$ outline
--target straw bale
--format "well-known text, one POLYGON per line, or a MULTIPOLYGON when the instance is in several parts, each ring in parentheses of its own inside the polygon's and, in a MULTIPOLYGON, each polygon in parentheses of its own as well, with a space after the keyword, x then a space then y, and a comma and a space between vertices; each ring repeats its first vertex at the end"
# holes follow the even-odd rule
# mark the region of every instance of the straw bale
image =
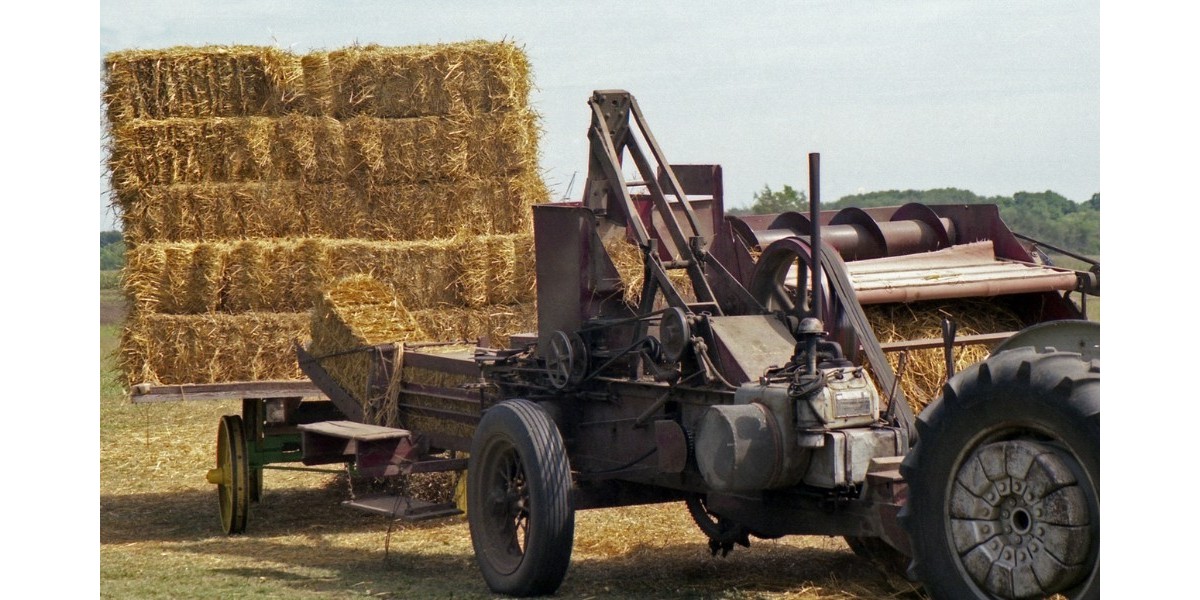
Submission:
POLYGON ((393 185, 369 185, 365 187, 366 201, 372 218, 369 235, 371 239, 425 239, 453 237, 457 235, 485 235, 530 232, 532 220, 530 205, 549 201, 549 192, 538 173, 527 173, 510 177, 462 180, 452 183, 393 185))
POLYGON ((224 254, 221 249, 212 245, 188 243, 138 245, 127 249, 127 264, 122 278, 126 294, 133 302, 133 310, 139 312, 158 312, 168 314, 191 314, 215 311, 222 305, 224 262, 224 254))
POLYGON ((405 47, 357 46, 325 53, 311 53, 303 62, 305 80, 316 83, 307 91, 314 99, 309 106, 331 107, 336 118, 345 119, 360 115, 397 118, 458 113, 475 113, 525 108, 531 86, 529 63, 523 51, 512 43, 467 42, 463 43, 405 47))
POLYGON ((329 254, 332 272, 344 276, 352 274, 368 274, 388 287, 389 291, 403 306, 412 309, 461 304, 462 295, 455 263, 455 256, 464 241, 444 239, 402 242, 378 242, 355 240, 330 242, 329 254))
POLYGON ((360 175, 367 181, 373 183, 403 183, 449 179, 468 175, 464 150, 464 136, 459 135, 448 121, 437 117, 390 119, 360 117, 345 121, 345 135, 348 155, 356 175, 360 175))
POLYGON ((305 83, 300 61, 296 56, 277 48, 244 46, 208 46, 204 47, 179 47, 157 50, 131 50, 111 53, 105 57, 105 101, 109 118, 114 123, 137 119, 160 119, 178 117, 278 116, 300 109, 305 83))
POLYGON ((410 311, 396 299, 395 290, 370 275, 361 274, 342 278, 324 290, 312 313, 312 353, 321 358, 321 365, 357 399, 368 402, 367 383, 373 358, 363 350, 379 344, 404 342, 457 341, 488 338, 493 345, 505 345, 511 334, 534 330, 536 326, 536 310, 533 304, 495 305, 472 309, 458 308, 441 308, 410 311))
POLYGON ((119 189, 149 185, 253 181, 271 179, 294 179, 317 182, 342 180, 345 175, 344 141, 340 123, 333 118, 296 116, 279 119, 264 117, 228 117, 204 119, 174 118, 155 120, 137 120, 114 126, 111 133, 109 162, 114 187, 119 189))
POLYGON ((542 179, 535 172, 512 176, 451 182, 369 185, 361 189, 341 183, 301 183, 295 180, 138 186, 117 191, 115 206, 121 215, 128 243, 232 240, 250 238, 310 237, 353 238, 395 241, 528 232, 531 228, 531 205, 548 201, 549 194, 542 179))
POLYGON ((447 307, 479 307, 497 304, 515 304, 533 301, 535 294, 535 268, 531 250, 533 237, 526 234, 396 242, 322 238, 250 239, 231 242, 163 243, 138 244, 129 250, 125 289, 138 311, 173 313, 270 311, 293 312, 308 310, 319 291, 338 277, 367 273, 389 288, 388 292, 410 310, 447 307))
POLYGON ((346 142, 342 123, 330 117, 311 117, 296 115, 287 115, 276 120, 271 152, 275 170, 284 178, 292 178, 307 182, 326 182, 341 181, 346 175, 347 161, 345 156, 346 142))
POLYGON ((353 168, 353 175, 371 183, 381 184, 462 179, 472 177, 491 177, 537 170, 539 132, 536 117, 530 109, 515 112, 494 113, 477 117, 463 118, 428 117, 389 119, 359 116, 345 122, 345 136, 349 161, 353 168))
POLYGON ((368 393, 372 363, 376 359, 365 350, 375 345, 428 337, 417 325, 408 310, 395 299, 393 289, 368 275, 355 275, 343 278, 323 290, 312 311, 310 352, 320 360, 322 367, 354 397, 365 405, 371 400, 368 393))
POLYGON ((413 311, 412 317, 421 329, 429 333, 431 341, 474 340, 484 338, 494 347, 503 347, 507 345, 512 334, 533 331, 537 329, 536 314, 536 307, 534 303, 508 305, 492 305, 475 308, 448 308, 413 311))
MULTIPOLYGON (((956 299, 950 300, 872 305, 864 306, 864 310, 880 342, 941 338, 941 319, 945 316, 956 322, 956 331, 958 336, 1003 332, 1019 330, 1023 325, 1020 317, 1001 304, 989 299, 956 299)), ((900 385, 911 408, 916 414, 941 393, 941 387, 946 378, 945 362, 943 349, 910 350, 900 385)), ((959 371, 986 358, 989 352, 988 346, 975 344, 955 348, 955 369, 959 371)), ((898 369, 900 353, 896 352, 887 355, 893 369, 898 369)), ((885 398, 889 390, 880 390, 885 398)))
POLYGON ((120 368, 126 384, 146 383, 165 384, 206 383, 279 379, 302 379, 292 347, 292 340, 307 337, 310 315, 306 313, 266 313, 179 315, 134 312, 127 320, 119 351, 120 368))
POLYGON ((152 185, 118 192, 116 205, 121 214, 126 240, 131 243, 237 240, 247 238, 318 237, 342 238, 367 238, 373 227, 364 194, 342 183, 322 184, 284 180, 258 182, 152 185))

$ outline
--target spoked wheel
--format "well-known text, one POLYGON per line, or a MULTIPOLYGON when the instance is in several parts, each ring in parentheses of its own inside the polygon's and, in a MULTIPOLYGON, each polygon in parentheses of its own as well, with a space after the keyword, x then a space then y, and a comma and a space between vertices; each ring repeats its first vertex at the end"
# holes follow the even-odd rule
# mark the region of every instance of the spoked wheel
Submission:
POLYGON ((731 551, 735 543, 746 547, 750 546, 749 537, 750 533, 748 529, 739 523, 718 516, 709 511, 705 495, 700 494, 690 495, 686 500, 686 505, 690 514, 697 525, 709 539, 709 548, 714 557, 719 551, 724 558, 731 551))
POLYGON ((223 416, 219 425, 217 440, 216 467, 208 472, 206 479, 211 483, 216 484, 223 531, 228 534, 243 533, 246 527, 250 492, 249 463, 241 417, 236 415, 223 416))
POLYGON ((1022 348, 1002 352, 954 377, 944 388, 943 397, 922 413, 918 421, 919 441, 901 468, 909 485, 909 502, 900 518, 912 540, 916 573, 934 598, 1041 598, 1058 593, 1073 599, 1099 598, 1100 484, 1099 459, 1099 360, 1084 361, 1078 354, 1022 348))
POLYGON ((473 438, 468 468, 468 518, 476 560, 490 589, 495 592, 515 596, 526 596, 553 593, 561 584, 569 564, 573 541, 574 513, 571 498, 571 475, 565 449, 558 429, 541 407, 524 400, 510 400, 494 406, 485 413, 473 438))

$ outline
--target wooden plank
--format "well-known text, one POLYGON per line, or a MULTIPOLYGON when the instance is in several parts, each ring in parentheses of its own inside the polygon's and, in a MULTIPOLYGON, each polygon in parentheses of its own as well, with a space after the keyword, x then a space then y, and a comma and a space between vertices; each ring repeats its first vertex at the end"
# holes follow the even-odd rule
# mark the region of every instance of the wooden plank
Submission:
POLYGON ((258 381, 227 382, 203 384, 155 385, 145 383, 134 385, 130 392, 131 401, 136 404, 147 403, 190 401, 212 401, 246 399, 294 398, 327 399, 323 393, 309 380, 264 380, 258 381))
POLYGON ((408 430, 393 428, 350 421, 327 421, 308 424, 302 424, 297 427, 302 431, 339 438, 363 441, 374 441, 392 439, 410 436, 412 434, 408 430))

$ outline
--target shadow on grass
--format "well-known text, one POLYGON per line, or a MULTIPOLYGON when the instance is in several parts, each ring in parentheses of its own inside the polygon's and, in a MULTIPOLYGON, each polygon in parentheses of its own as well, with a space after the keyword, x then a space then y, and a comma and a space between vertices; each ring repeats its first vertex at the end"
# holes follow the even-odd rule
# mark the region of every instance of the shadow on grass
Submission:
MULTIPOLYGON (((196 557, 181 561, 210 574, 213 593, 253 593, 273 597, 313 594, 321 596, 368 595, 380 597, 436 598, 491 597, 475 563, 463 517, 404 524, 389 536, 387 519, 341 506, 347 491, 329 486, 315 489, 294 488, 265 490, 262 502, 252 505, 247 530, 243 535, 227 536, 221 532, 215 490, 101 496, 101 544, 117 550, 127 544, 153 565, 158 554, 196 557)), ((567 598, 598 596, 613 598, 678 597, 757 597, 767 593, 799 598, 920 598, 915 593, 901 589, 873 565, 842 548, 758 540, 724 558, 710 556, 708 547, 693 531, 677 540, 647 540, 611 556, 577 551, 558 596, 567 598)))
MULTIPOLYGON (((221 528, 216 487, 211 490, 189 490, 173 492, 122 495, 101 495, 100 502, 100 544, 123 544, 143 542, 191 542, 214 536, 226 537, 221 528)), ((268 537, 293 534, 300 530, 323 528, 342 533, 378 530, 382 521, 381 517, 343 507, 340 503, 347 498, 345 491, 328 488, 264 490, 262 502, 250 504, 246 535, 268 537)), ((406 528, 420 527, 425 524, 416 524, 406 528)))

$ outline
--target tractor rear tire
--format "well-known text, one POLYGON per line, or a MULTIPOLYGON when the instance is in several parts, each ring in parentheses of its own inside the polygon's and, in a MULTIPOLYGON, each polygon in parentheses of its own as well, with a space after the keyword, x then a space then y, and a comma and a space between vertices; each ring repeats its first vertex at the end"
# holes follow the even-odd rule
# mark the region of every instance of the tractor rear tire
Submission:
POLYGON ((507 400, 486 411, 474 435, 468 463, 468 521, 476 559, 485 580, 492 592, 513 596, 545 595, 556 591, 565 577, 573 545, 574 519, 571 474, 565 447, 557 427, 541 407, 527 400, 507 400))
POLYGON ((919 440, 900 468, 909 486, 908 503, 899 516, 911 539, 914 554, 912 570, 934 599, 1042 598, 1057 593, 1074 600, 1099 598, 1100 486, 1100 395, 1099 360, 1084 361, 1079 354, 1026 348, 1004 351, 963 371, 943 387, 943 395, 920 414, 917 423, 919 440))

